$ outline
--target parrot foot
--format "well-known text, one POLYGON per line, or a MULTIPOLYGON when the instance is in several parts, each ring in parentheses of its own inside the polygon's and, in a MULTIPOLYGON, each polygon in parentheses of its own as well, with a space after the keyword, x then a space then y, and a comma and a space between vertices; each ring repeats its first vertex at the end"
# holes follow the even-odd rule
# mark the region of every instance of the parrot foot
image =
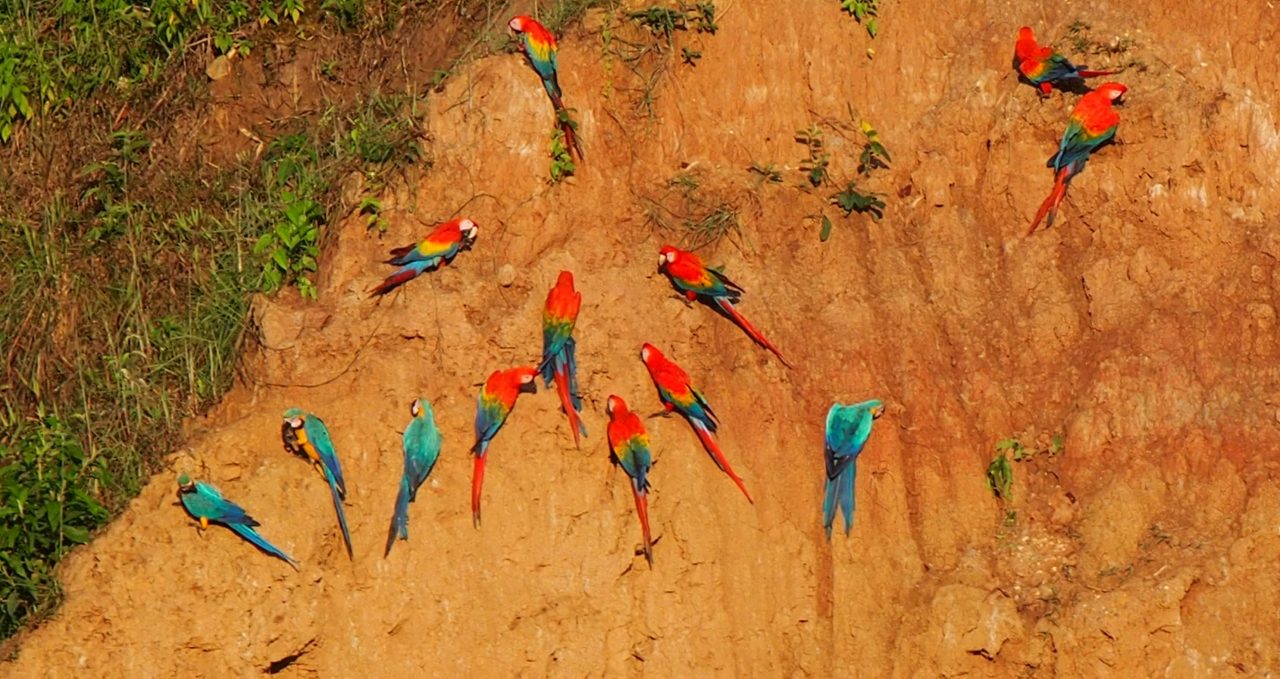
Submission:
POLYGON ((648 419, 652 419, 660 417, 665 418, 669 417, 673 414, 671 410, 664 410, 652 414, 646 417, 648 419))

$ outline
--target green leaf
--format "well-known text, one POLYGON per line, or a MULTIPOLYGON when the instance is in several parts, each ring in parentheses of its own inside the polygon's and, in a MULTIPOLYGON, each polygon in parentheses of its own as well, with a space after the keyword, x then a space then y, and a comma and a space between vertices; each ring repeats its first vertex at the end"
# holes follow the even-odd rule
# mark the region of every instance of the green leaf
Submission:
POLYGON ((69 525, 63 526, 63 535, 69 540, 79 544, 83 544, 89 542, 89 531, 80 527, 69 525))
POLYGON ((820 242, 826 242, 829 238, 833 227, 831 220, 826 215, 822 215, 822 225, 820 233, 820 242))
POLYGON ((284 250, 280 249, 272 250, 272 260, 278 265, 281 270, 287 271, 289 268, 288 258, 284 250))

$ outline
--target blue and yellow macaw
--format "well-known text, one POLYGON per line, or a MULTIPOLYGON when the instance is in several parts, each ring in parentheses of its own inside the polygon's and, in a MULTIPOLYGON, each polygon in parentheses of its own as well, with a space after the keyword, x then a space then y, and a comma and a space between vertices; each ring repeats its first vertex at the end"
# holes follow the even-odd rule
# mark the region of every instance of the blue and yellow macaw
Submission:
POLYGON ((435 423, 432 407, 426 398, 419 398, 411 403, 411 421, 403 433, 404 472, 400 483, 383 558, 388 555, 396 539, 408 540, 408 505, 415 500, 418 489, 427 479, 437 461, 442 443, 442 437, 435 423))
POLYGON ((194 481, 184 472, 178 479, 180 501, 187 512, 199 521, 201 529, 207 529, 210 522, 219 523, 227 527, 266 553, 285 561, 295 568, 299 568, 298 564, 287 554, 267 541, 254 528, 261 525, 255 520, 240 506, 224 498, 214 486, 200 481, 194 481))
POLYGON ((833 404, 827 415, 824 452, 826 471, 825 495, 823 505, 823 523, 829 540, 835 517, 836 507, 839 506, 844 516, 846 535, 851 530, 855 505, 856 460, 870 436, 873 421, 883 415, 884 407, 880 400, 869 400, 853 405, 833 404))
POLYGON ((343 509, 343 502, 347 492, 340 464, 326 426, 317 416, 298 408, 289 408, 283 415, 282 433, 286 447, 293 452, 304 456, 320 467, 331 491, 333 502, 349 557, 353 559, 353 554, 349 532, 343 509))

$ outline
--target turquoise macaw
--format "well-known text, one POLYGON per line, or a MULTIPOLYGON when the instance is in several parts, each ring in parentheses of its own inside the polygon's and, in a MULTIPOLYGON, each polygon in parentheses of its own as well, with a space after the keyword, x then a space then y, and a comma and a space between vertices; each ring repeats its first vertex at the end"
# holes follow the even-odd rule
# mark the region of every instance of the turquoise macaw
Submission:
POLYGON ((384 558, 388 555, 396 539, 408 540, 408 505, 415 500, 418 489, 429 476, 438 458, 442 443, 442 437, 435 423, 432 407, 427 399, 419 398, 411 403, 411 421, 403 432, 404 471, 399 487, 384 554, 384 558))
POLYGON ((188 513, 198 520, 202 530, 207 529, 210 522, 219 523, 227 527, 266 553, 281 559, 298 569, 298 563, 287 554, 267 541, 254 529, 261 524, 255 520, 240 506, 224 498, 214 486, 200 481, 194 481, 184 472, 178 478, 180 501, 188 513))
POLYGON ((342 505, 347 493, 340 464, 326 426, 317 416, 298 408, 289 408, 283 416, 282 434, 286 448, 295 453, 306 457, 320 467, 331 490, 333 502, 349 557, 353 558, 350 536, 342 505))
POLYGON ((851 530, 855 505, 856 459, 861 452, 871 433, 873 421, 883 415, 884 405, 880 400, 869 400, 853 405, 833 404, 827 415, 824 454, 826 466, 825 498, 823 504, 823 523, 829 540, 834 522, 837 504, 844 515, 846 535, 851 530))

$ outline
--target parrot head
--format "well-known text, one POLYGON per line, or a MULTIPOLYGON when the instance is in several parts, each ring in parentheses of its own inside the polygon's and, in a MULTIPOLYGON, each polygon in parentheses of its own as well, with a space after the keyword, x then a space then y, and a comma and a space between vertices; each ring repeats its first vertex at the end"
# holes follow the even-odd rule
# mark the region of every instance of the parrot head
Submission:
POLYGON ((642 346, 640 354, 642 361, 647 367, 652 360, 663 355, 653 344, 645 342, 642 346))
POLYGON ((626 413, 628 410, 628 406, 622 398, 616 395, 611 395, 607 398, 606 407, 606 414, 612 417, 615 413, 622 414, 626 413))
POLYGON ((185 473, 180 474, 177 480, 180 492, 187 493, 195 490, 195 486, 189 475, 185 473))
POLYGON ((532 17, 525 15, 518 15, 510 20, 508 25, 511 30, 518 34, 526 32, 528 29, 535 21, 532 17))
POLYGON ((421 397, 411 402, 411 416, 415 418, 432 415, 432 409, 429 401, 425 397, 421 397))
POLYGON ((536 378, 538 374, 538 370, 533 367, 524 366, 513 369, 513 375, 516 379, 519 391, 525 393, 536 393, 536 378))
POLYGON ((1115 82, 1108 82, 1097 87, 1095 91, 1104 95, 1113 102, 1119 99, 1126 93, 1128 88, 1123 84, 1115 82))
POLYGON ((478 226, 474 221, 468 218, 465 218, 459 221, 459 227, 462 239, 461 248, 466 249, 470 249, 476 239, 478 232, 478 226))
POLYGON ((885 408, 884 404, 878 400, 873 400, 866 403, 873 419, 878 419, 883 415, 885 408))
POLYGON ((556 287, 565 287, 572 288, 574 284, 573 276, 571 272, 563 269, 559 274, 557 278, 556 287))
POLYGON ((670 245, 665 245, 660 248, 659 255, 659 269, 663 270, 669 265, 675 262, 681 251, 670 245))

